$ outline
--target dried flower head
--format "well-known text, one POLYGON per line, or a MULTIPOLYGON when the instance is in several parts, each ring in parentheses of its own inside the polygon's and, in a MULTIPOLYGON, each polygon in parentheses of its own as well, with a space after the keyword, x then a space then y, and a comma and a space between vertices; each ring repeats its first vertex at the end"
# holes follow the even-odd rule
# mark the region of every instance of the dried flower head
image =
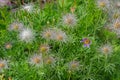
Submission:
POLYGON ((0 0, 0 7, 6 6, 11 4, 10 0, 0 0))
POLYGON ((97 3, 98 7, 103 8, 109 8, 110 6, 110 4, 109 0, 97 0, 97 3))
POLYGON ((69 14, 64 15, 62 19, 63 24, 71 27, 75 26, 77 22, 77 19, 75 15, 73 14, 67 13, 69 14))
POLYGON ((23 6, 23 10, 27 11, 28 12, 32 12, 33 10, 33 6, 34 8, 33 4, 26 4, 23 6))
POLYGON ((120 7, 120 0, 111 0, 111 4, 114 9, 119 9, 120 7))
POLYGON ((112 46, 110 44, 106 44, 100 47, 100 52, 105 55, 109 55, 110 54, 113 52, 112 46))
POLYGON ((116 7, 119 8, 120 8, 120 1, 118 2, 116 2, 116 7))
POLYGON ((24 25, 22 23, 18 22, 14 22, 12 23, 11 23, 8 29, 10 31, 21 31, 24 27, 24 25))
POLYGON ((6 49, 11 49, 12 47, 12 43, 6 43, 5 46, 6 49))
POLYGON ((65 32, 60 30, 56 30, 55 34, 55 38, 54 36, 55 40, 63 42, 66 42, 68 38, 65 32))
POLYGON ((91 40, 87 38, 83 38, 80 42, 82 42, 84 45, 84 47, 90 47, 90 46, 92 42, 91 40))
POLYGON ((114 29, 119 29, 120 27, 120 21, 117 20, 114 24, 113 27, 114 25, 114 29))
POLYGON ((29 62, 30 64, 35 66, 38 67, 42 66, 43 64, 42 54, 35 54, 31 56, 29 60, 29 62))
POLYGON ((118 19, 120 16, 120 12, 115 10, 114 10, 112 14, 112 19, 118 19))
POLYGON ((75 11, 75 7, 71 7, 70 10, 73 14, 75 11))
POLYGON ((60 30, 61 29, 52 28, 50 29, 48 29, 42 32, 42 37, 46 39, 49 39, 59 41, 66 42, 67 41, 67 37, 66 33, 60 30))
POLYGON ((54 35, 55 35, 54 29, 53 29, 47 28, 49 29, 45 29, 42 33, 41 36, 46 39, 54 39, 54 35))
POLYGON ((0 71, 1 73, 4 69, 8 69, 8 61, 6 60, 0 59, 0 71))
POLYGON ((46 44, 42 44, 40 47, 40 52, 43 53, 48 53, 50 49, 50 46, 46 44))
POLYGON ((44 60, 45 64, 52 65, 54 66, 55 64, 55 58, 52 56, 47 56, 47 58, 46 56, 44 60))
POLYGON ((21 41, 29 42, 33 41, 34 37, 34 33, 31 29, 25 28, 20 32, 19 37, 21 41))
POLYGON ((12 80, 12 77, 8 77, 8 80, 12 80))
POLYGON ((80 65, 78 61, 71 61, 70 63, 69 61, 68 67, 70 71, 74 71, 79 70, 80 65))
POLYGON ((109 28, 114 32, 116 33, 119 38, 120 36, 120 18, 117 19, 112 21, 112 23, 109 28))

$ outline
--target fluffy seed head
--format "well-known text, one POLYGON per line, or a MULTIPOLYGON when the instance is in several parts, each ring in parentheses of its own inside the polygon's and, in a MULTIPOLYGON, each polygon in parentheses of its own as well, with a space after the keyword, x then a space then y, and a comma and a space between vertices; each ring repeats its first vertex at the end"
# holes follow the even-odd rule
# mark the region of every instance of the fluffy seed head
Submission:
POLYGON ((2 69, 8 69, 8 64, 7 60, 0 59, 0 72, 4 70, 2 69))
POLYGON ((12 48, 12 44, 10 43, 6 43, 5 46, 6 49, 11 49, 12 48))
POLYGON ((120 37, 120 18, 119 18, 115 20, 114 20, 110 26, 110 29, 117 34, 118 37, 120 37))
POLYGON ((33 4, 27 4, 23 6, 23 10, 24 10, 28 12, 32 12, 33 10, 33 4))
POLYGON ((100 47, 100 52, 105 55, 109 55, 110 54, 113 52, 112 46, 108 44, 106 44, 100 47))
POLYGON ((110 4, 109 0, 97 0, 97 3, 98 7, 103 8, 109 8, 110 6, 110 4))
POLYGON ((111 0, 111 4, 114 9, 119 9, 120 7, 120 0, 111 0))
POLYGON ((79 67, 80 65, 78 61, 71 61, 70 63, 69 61, 68 67, 70 71, 80 70, 79 69, 79 67))
POLYGON ((116 3, 116 7, 119 8, 120 8, 120 1, 116 3))
POLYGON ((52 56, 47 56, 47 58, 46 56, 44 60, 45 64, 51 65, 54 65, 55 63, 55 58, 52 56))
POLYGON ((31 56, 29 62, 31 65, 34 65, 38 67, 43 65, 43 61, 42 56, 41 54, 35 54, 31 56))
POLYGON ((117 29, 120 28, 120 22, 115 22, 114 27, 115 28, 117 29))
POLYGON ((49 39, 59 41, 66 42, 67 40, 67 36, 65 32, 58 29, 52 28, 50 29, 48 29, 42 32, 42 37, 46 39, 49 39))
POLYGON ((11 0, 0 0, 0 7, 6 6, 11 4, 10 1, 11 0))
POLYGON ((63 42, 66 42, 68 38, 65 32, 60 30, 56 30, 55 35, 55 40, 63 42))
POLYGON ((33 41, 34 37, 34 34, 32 30, 27 28, 25 29, 24 29, 20 32, 19 36, 20 40, 25 42, 29 42, 33 41))
POLYGON ((71 27, 75 26, 77 22, 77 20, 74 14, 67 13, 69 14, 64 15, 62 19, 63 23, 64 24, 71 27))
POLYGON ((42 32, 41 36, 46 39, 54 39, 54 34, 55 36, 54 30, 49 28, 50 29, 46 29, 42 32))
POLYGON ((14 23, 11 23, 8 29, 10 31, 20 31, 24 28, 22 23, 16 22, 12 22, 14 23))
POLYGON ((40 46, 40 51, 41 53, 45 53, 49 52, 50 48, 49 46, 50 45, 44 44, 40 46))
POLYGON ((114 12, 112 16, 114 20, 115 19, 118 19, 120 16, 120 12, 114 12))

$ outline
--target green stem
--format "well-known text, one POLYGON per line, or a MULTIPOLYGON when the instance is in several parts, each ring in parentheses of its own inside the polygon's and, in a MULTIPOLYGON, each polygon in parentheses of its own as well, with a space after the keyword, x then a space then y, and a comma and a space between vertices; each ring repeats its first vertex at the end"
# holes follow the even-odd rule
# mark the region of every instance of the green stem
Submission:
POLYGON ((68 80, 70 80, 71 76, 71 72, 69 72, 68 80))
POLYGON ((62 0, 62 8, 64 5, 64 0, 62 0))

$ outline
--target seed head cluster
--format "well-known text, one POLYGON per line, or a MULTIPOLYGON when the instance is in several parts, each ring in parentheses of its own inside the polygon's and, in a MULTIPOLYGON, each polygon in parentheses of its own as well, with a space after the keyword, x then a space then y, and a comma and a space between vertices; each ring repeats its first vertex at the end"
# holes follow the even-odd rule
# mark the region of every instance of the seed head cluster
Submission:
MULTIPOLYGON (((46 14, 48 14, 49 13, 44 14, 44 17, 41 17, 43 12, 41 10, 39 16, 37 18, 35 14, 39 15, 36 13, 31 13, 35 11, 35 7, 32 2, 32 4, 24 4, 19 10, 24 13, 25 17, 21 16, 20 18, 25 19, 22 21, 17 20, 13 21, 11 19, 11 23, 10 23, 6 26, 7 28, 8 33, 15 38, 14 41, 12 36, 8 42, 4 44, 4 51, 8 53, 4 54, 11 54, 15 53, 18 54, 22 54, 19 56, 17 56, 19 61, 19 58, 23 58, 23 55, 25 55, 25 61, 28 63, 22 63, 24 64, 28 64, 27 67, 29 66, 31 69, 31 67, 42 71, 41 69, 45 68, 47 71, 46 67, 48 67, 49 66, 52 70, 56 69, 55 74, 55 75, 59 74, 64 75, 60 73, 63 69, 64 72, 64 64, 67 64, 67 70, 71 72, 81 72, 82 74, 87 74, 87 77, 91 77, 92 73, 87 72, 87 69, 90 67, 89 71, 90 71, 92 70, 91 66, 94 64, 90 64, 91 59, 86 62, 82 63, 81 59, 84 61, 88 58, 100 53, 100 55, 106 56, 111 55, 113 54, 114 50, 114 48, 112 44, 112 40, 109 44, 105 41, 106 43, 102 45, 100 43, 100 47, 97 43, 97 39, 99 42, 99 35, 101 36, 103 34, 97 34, 98 36, 96 36, 97 31, 97 27, 96 30, 88 28, 88 24, 86 21, 84 27, 82 23, 78 26, 79 21, 82 19, 86 20, 86 18, 80 18, 79 20, 79 16, 80 15, 76 14, 77 10, 74 6, 70 7, 70 11, 67 13, 62 13, 65 14, 59 17, 61 18, 55 19, 53 17, 53 24, 47 19, 46 14), (65 59, 61 59, 57 60, 58 54, 60 59, 61 55, 63 57, 73 58, 71 60, 65 59), (86 73, 83 73, 81 66, 82 64, 85 65, 90 65, 84 68, 82 69, 86 71, 86 73), (17 48, 17 45, 23 45, 18 49, 21 51, 14 50, 16 51, 12 52, 12 48, 13 50, 17 48), (46 27, 43 26, 44 21, 40 23, 41 19, 46 20, 47 23, 45 25, 46 27), (84 28, 86 32, 78 32, 77 29, 78 29, 82 31, 84 28), (27 17, 31 17, 31 20, 27 21, 27 17), (37 19, 39 19, 39 21, 33 21, 37 19), (73 40, 69 40, 72 36, 73 40), (76 54, 80 55, 81 56, 76 56, 76 54), (85 38, 84 33, 85 35, 88 34, 85 38), (13 39, 14 43, 13 45, 12 42, 13 39), (76 59, 73 59, 74 55, 76 59), (88 31, 90 29, 92 32, 88 31), (93 50, 98 50, 96 51, 91 51, 93 50), (27 60, 26 59, 26 55, 27 57, 28 55, 27 60), (63 25, 58 25, 58 24, 62 24, 63 25), (30 26, 27 24, 31 24, 30 26), (25 49, 27 49, 26 53, 25 49), (80 34, 82 34, 84 35, 80 35, 80 34), (59 22, 56 21, 61 21, 59 22), (93 55, 91 56, 88 55, 93 55)), ((108 20, 106 20, 107 26, 110 30, 108 31, 111 31, 116 34, 117 37, 120 38, 120 0, 116 1, 112 0, 113 1, 107 0, 97 0, 96 3, 98 10, 105 11, 107 15, 108 13, 108 20)), ((0 73, 4 72, 4 70, 8 70, 10 65, 8 61, 8 60, 1 58, 0 61, 0 73)), ((0 7, 6 6, 6 5, 10 4, 9 0, 0 0, 0 7)), ((17 66, 12 64, 15 64, 11 62, 12 67, 13 66, 17 66)), ((93 21, 90 25, 94 26, 93 25, 93 21)), ((67 76, 71 77, 71 74, 67 76)), ((16 56, 17 55, 13 55, 13 57, 16 56)), ((92 18, 96 20, 97 21, 94 17, 92 18)), ((40 74, 38 73, 37 77, 40 74)), ((0 43, 0 47, 1 49, 1 45, 0 43)), ((97 64, 96 66, 93 66, 96 68, 97 64)), ((94 63, 94 62, 95 61, 91 62, 94 63)), ((73 78, 68 79, 69 80, 73 78)), ((99 33, 100 29, 98 32, 99 33)), ((106 67, 106 62, 105 65, 106 67)), ((35 75, 31 76, 32 77, 35 75)))

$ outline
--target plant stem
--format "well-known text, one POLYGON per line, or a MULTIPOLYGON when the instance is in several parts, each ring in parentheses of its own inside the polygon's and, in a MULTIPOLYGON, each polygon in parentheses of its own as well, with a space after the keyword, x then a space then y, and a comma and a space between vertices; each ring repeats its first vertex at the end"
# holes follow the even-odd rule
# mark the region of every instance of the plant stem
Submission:
POLYGON ((70 80, 71 76, 71 70, 69 73, 68 80, 70 80))

